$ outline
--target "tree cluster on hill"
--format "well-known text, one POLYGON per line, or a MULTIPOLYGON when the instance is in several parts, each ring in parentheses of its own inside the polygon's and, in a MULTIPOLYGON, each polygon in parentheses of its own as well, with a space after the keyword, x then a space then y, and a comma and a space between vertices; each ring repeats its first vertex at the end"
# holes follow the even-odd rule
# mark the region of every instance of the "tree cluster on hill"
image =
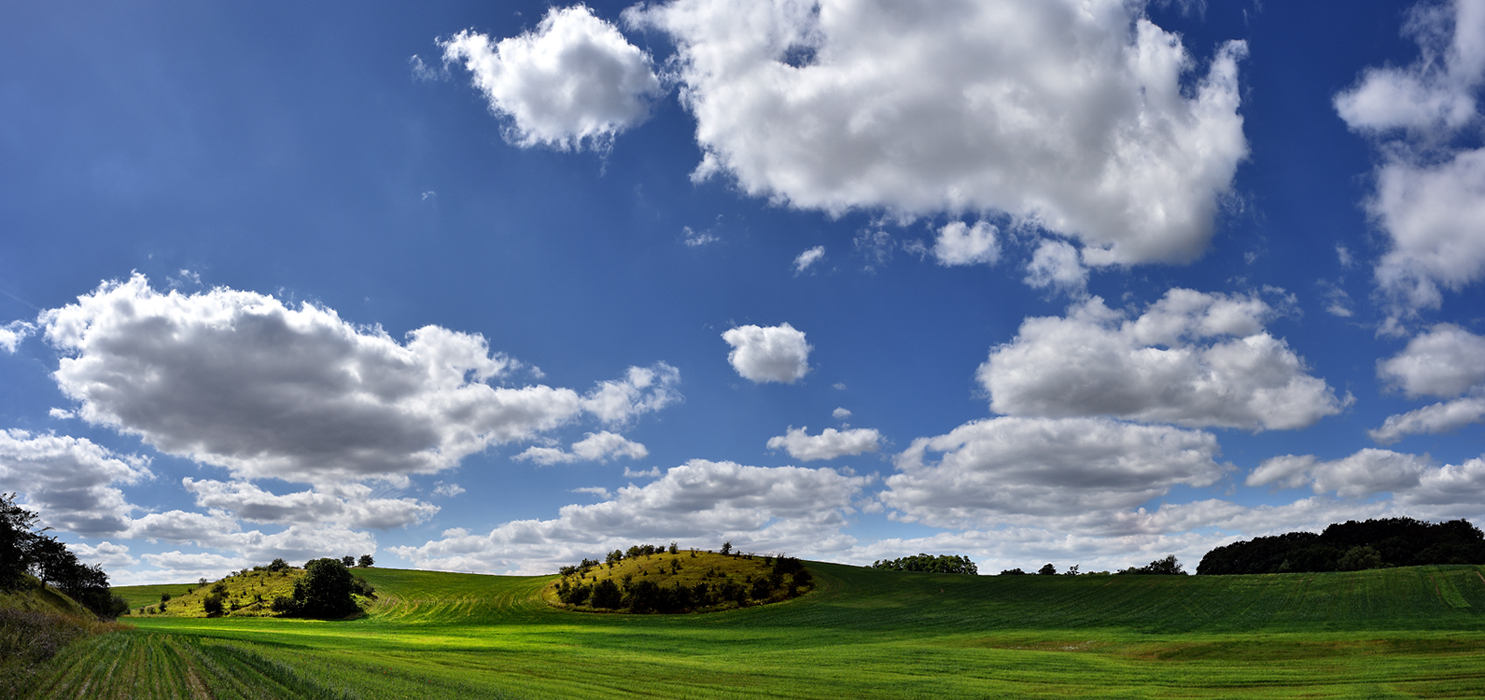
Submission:
POLYGON ((35 529, 40 515, 21 507, 14 502, 15 494, 0 494, 0 590, 17 590, 29 584, 27 574, 33 575, 43 588, 49 585, 61 591, 101 617, 112 618, 127 612, 128 604, 123 598, 112 594, 107 575, 99 565, 84 565, 62 542, 45 533, 47 528, 35 529))
POLYGON ((1345 571, 1390 567, 1438 564, 1485 564, 1485 533, 1464 519, 1438 523, 1430 523, 1404 517, 1332 524, 1320 533, 1293 532, 1239 542, 1213 549, 1204 556, 1196 571, 1202 575, 1345 571))
POLYGON ((956 555, 930 555, 923 552, 917 555, 888 560, 878 560, 872 564, 871 568, 882 570, 958 574, 978 575, 977 565, 966 556, 956 555))
MULTIPOLYGON (((612 576, 586 584, 586 574, 602 565, 610 569, 624 560, 661 554, 680 555, 676 542, 667 547, 637 545, 625 551, 615 550, 608 554, 604 563, 586 559, 579 565, 562 567, 559 572, 563 577, 556 590, 559 601, 570 606, 582 606, 596 610, 621 611, 636 613, 684 613, 719 607, 739 607, 786 600, 813 586, 813 576, 797 558, 767 555, 762 559, 767 574, 748 574, 739 581, 717 573, 718 581, 700 581, 691 586, 676 580, 667 585, 626 573, 617 583, 612 576)), ((680 571, 679 559, 671 559, 669 574, 680 571)), ((732 555, 729 542, 723 556, 752 557, 738 552, 732 555)))
MULTIPOLYGON (((371 598, 375 596, 374 588, 361 577, 353 575, 343 560, 331 558, 321 558, 308 561, 304 567, 305 573, 295 582, 292 596, 278 596, 272 602, 272 611, 285 615, 329 619, 345 617, 358 612, 360 608, 353 595, 371 598)), ((282 562, 278 559, 270 567, 282 562)))

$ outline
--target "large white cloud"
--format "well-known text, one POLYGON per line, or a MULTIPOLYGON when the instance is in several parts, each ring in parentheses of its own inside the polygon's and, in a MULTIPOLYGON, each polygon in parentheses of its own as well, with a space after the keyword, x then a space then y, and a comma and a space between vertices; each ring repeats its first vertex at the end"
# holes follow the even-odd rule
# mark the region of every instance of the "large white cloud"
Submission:
POLYGON ((1389 416, 1380 428, 1369 430, 1368 435, 1379 444, 1390 445, 1410 435, 1446 433, 1474 423, 1478 423, 1485 419, 1485 390, 1477 390, 1473 395, 1431 405, 1401 414, 1389 416))
POLYGON ((666 30, 677 43, 682 100, 698 121, 696 135, 705 155, 693 178, 725 172, 746 192, 801 207, 839 213, 853 208, 884 209, 906 215, 977 211, 1004 211, 1085 242, 1091 264, 1192 260, 1203 252, 1210 237, 1218 199, 1229 192, 1236 166, 1246 155, 1236 65, 1247 49, 1241 41, 1221 45, 1200 80, 1183 90, 1182 79, 1198 67, 1177 37, 1142 17, 1142 3, 1119 0, 1006 0, 954 3, 883 0, 677 0, 626 10, 629 23, 666 30))
POLYGON ((304 303, 297 311, 266 295, 222 288, 188 295, 154 291, 143 276, 106 283, 74 304, 40 314, 46 338, 65 355, 54 377, 85 420, 135 434, 161 451, 228 468, 242 480, 273 477, 306 484, 382 479, 400 483, 408 474, 437 472, 493 444, 527 439, 588 414, 613 423, 675 402, 678 371, 662 363, 650 369, 631 368, 623 380, 603 382, 585 396, 565 387, 496 385, 519 364, 501 354, 491 354, 484 338, 431 325, 411 332, 402 344, 379 329, 353 326, 330 309, 304 303))
POLYGON ((813 348, 806 342, 804 333, 793 328, 790 324, 785 323, 778 326, 764 327, 749 325, 732 328, 722 334, 723 339, 733 348, 728 355, 728 360, 739 375, 756 383, 772 382, 793 383, 809 373, 808 356, 813 348))
POLYGON ((1420 57, 1409 66, 1366 69, 1353 87, 1335 96, 1335 108, 1350 127, 1378 141, 1384 159, 1377 172, 1377 188, 1366 207, 1392 240, 1392 247, 1376 265, 1377 284, 1395 300, 1394 317, 1441 305, 1440 285, 1455 291, 1485 275, 1485 149, 1470 150, 1446 146, 1456 134, 1476 132, 1481 118, 1475 96, 1485 78, 1485 1, 1458 0, 1450 3, 1417 5, 1403 28, 1420 46, 1420 57))
POLYGON ((5 490, 15 490, 24 495, 26 504, 39 511, 46 526, 86 536, 96 536, 117 533, 130 528, 131 513, 138 508, 129 503, 116 484, 134 484, 153 477, 146 459, 130 455, 118 455, 86 439, 52 434, 34 435, 25 430, 0 430, 0 482, 5 490))
POLYGON ((1339 460, 1323 461, 1312 455, 1286 455, 1266 460, 1247 479, 1248 486, 1273 484, 1292 488, 1309 485, 1317 495, 1332 492, 1343 498, 1361 498, 1390 491, 1394 503, 1437 514, 1441 517, 1479 516, 1485 508, 1485 459, 1475 458, 1458 465, 1435 466, 1428 457, 1368 447, 1339 460))
POLYGON ((613 25, 594 16, 586 6, 578 5, 569 8, 550 8, 535 31, 494 42, 486 35, 466 30, 441 43, 446 63, 462 61, 494 112, 512 120, 506 139, 524 147, 546 145, 562 149, 581 148, 586 143, 601 146, 618 133, 648 117, 650 101, 662 92, 649 55, 629 43, 613 25))
POLYGON ((1073 306, 1066 317, 1027 318, 1013 341, 994 348, 977 374, 991 396, 991 408, 1001 414, 1056 417, 1106 415, 1139 421, 1243 428, 1252 430, 1300 428, 1341 410, 1345 404, 1322 379, 1308 375, 1304 362, 1285 343, 1262 329, 1275 310, 1257 296, 1210 294, 1176 288, 1135 319, 1110 309, 1097 297, 1073 306))
POLYGON ((1112 512, 1136 508, 1146 501, 1163 495, 1176 485, 1207 486, 1217 481, 1230 468, 1214 461, 1220 449, 1214 435, 1166 426, 1143 426, 1099 418, 1056 419, 1005 417, 971 422, 938 437, 916 439, 895 461, 899 473, 889 477, 879 499, 888 508, 896 510, 895 518, 941 527, 961 527, 1003 522, 1008 519, 1092 517, 1103 523, 1112 512), (930 453, 941 453, 937 462, 928 459, 930 453))
POLYGON ((186 477, 182 481, 185 490, 195 495, 197 506, 228 512, 243 520, 279 524, 327 522, 343 524, 348 527, 386 529, 422 522, 438 512, 438 507, 409 498, 374 498, 370 488, 359 484, 345 485, 338 488, 345 494, 330 494, 317 491, 304 491, 280 495, 266 491, 251 483, 197 480, 186 477))
POLYGON ((876 429, 856 429, 838 430, 827 427, 820 435, 812 436, 807 434, 807 427, 795 429, 790 427, 785 435, 772 437, 766 442, 769 449, 783 449, 792 457, 801 461, 825 460, 877 451, 881 446, 882 437, 876 429))
POLYGON ((626 486, 599 504, 562 506, 556 519, 509 521, 482 535, 459 529, 444 532, 442 538, 416 547, 394 547, 390 550, 424 568, 486 572, 551 573, 562 565, 641 542, 665 543, 674 540, 689 548, 716 549, 725 539, 742 549, 761 552, 787 551, 799 555, 821 555, 851 547, 855 539, 842 533, 852 499, 871 479, 835 470, 792 467, 765 468, 699 460, 669 469, 660 479, 643 486, 626 486))

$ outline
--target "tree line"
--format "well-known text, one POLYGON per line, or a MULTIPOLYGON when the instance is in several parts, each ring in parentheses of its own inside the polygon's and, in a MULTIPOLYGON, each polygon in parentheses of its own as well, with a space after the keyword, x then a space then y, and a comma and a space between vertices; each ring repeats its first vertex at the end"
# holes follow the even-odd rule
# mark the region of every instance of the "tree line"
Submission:
POLYGON ((30 585, 50 586, 64 593, 100 617, 113 618, 128 611, 128 604, 123 598, 112 594, 107 575, 100 565, 85 565, 60 541, 46 533, 49 528, 36 528, 40 515, 15 504, 15 493, 0 493, 0 590, 7 591, 19 590, 30 585))
POLYGON ((1433 523, 1402 517, 1331 524, 1320 533, 1292 532, 1233 543, 1209 551, 1198 566, 1197 573, 1205 575, 1346 571, 1405 566, 1452 564, 1485 564, 1485 533, 1464 519, 1433 523))
POLYGON ((930 555, 923 552, 917 555, 888 560, 878 560, 872 564, 871 568, 883 570, 978 575, 977 565, 966 556, 958 555, 930 555))

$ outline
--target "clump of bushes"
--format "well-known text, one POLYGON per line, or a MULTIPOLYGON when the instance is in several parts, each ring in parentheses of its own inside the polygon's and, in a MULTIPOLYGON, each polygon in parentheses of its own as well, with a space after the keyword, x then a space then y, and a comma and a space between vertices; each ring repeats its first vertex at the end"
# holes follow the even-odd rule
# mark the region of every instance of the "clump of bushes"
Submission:
POLYGON ((1330 524, 1322 533, 1293 532, 1239 542, 1213 549, 1204 556, 1197 568, 1197 573, 1203 575, 1341 571, 1403 566, 1450 564, 1485 564, 1485 533, 1464 519, 1432 524, 1407 517, 1330 524))
MULTIPOLYGON (((787 600, 813 587, 813 576, 798 559, 784 556, 765 556, 759 569, 736 580, 712 567, 701 576, 707 579, 720 578, 723 580, 688 583, 673 579, 667 583, 650 578, 649 565, 625 574, 616 581, 613 573, 604 573, 605 579, 594 573, 591 583, 588 575, 601 565, 610 571, 622 561, 669 553, 673 557, 666 564, 663 560, 655 566, 657 578, 667 574, 675 576, 684 569, 679 558, 681 554, 678 544, 673 541, 669 546, 639 545, 609 553, 603 563, 586 559, 579 565, 562 567, 559 572, 563 576, 556 588, 557 598, 565 605, 588 609, 640 613, 680 613, 754 605, 787 600)), ((733 553, 730 542, 723 545, 723 556, 733 553)), ((692 549, 688 560, 697 556, 692 549)))
POLYGON ((888 560, 879 560, 873 563, 871 568, 882 570, 978 575, 977 565, 965 555, 932 555, 921 553, 917 555, 888 560))

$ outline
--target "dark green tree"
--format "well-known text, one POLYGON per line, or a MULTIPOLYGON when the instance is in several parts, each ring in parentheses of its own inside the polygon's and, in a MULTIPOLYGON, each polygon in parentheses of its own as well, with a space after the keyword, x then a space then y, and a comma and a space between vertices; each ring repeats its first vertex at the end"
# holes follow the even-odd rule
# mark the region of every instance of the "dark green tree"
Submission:
POLYGON ((357 566, 360 568, 369 568, 374 566, 374 558, 368 554, 362 554, 357 561, 357 566))
POLYGON ((0 590, 14 590, 24 586, 25 574, 30 565, 29 551, 36 534, 32 532, 39 515, 14 503, 15 493, 0 493, 0 590))
POLYGON ((1052 563, 1047 563, 1036 572, 1040 575, 1055 575, 1057 572, 1055 567, 1052 563))
POLYGON ((295 584, 293 597, 299 614, 307 617, 328 618, 340 618, 354 613, 359 609, 351 596, 354 589, 352 576, 342 560, 323 558, 307 562, 304 574, 295 584))

